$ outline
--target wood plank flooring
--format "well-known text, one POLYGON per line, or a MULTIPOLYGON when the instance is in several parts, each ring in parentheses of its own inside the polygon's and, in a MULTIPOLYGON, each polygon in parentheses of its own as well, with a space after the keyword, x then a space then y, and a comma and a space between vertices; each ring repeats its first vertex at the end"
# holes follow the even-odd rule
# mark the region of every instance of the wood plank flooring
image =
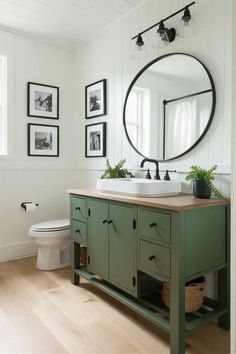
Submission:
MULTIPOLYGON (((90 284, 85 281, 79 286, 73 286, 70 282, 70 268, 47 272, 38 271, 35 267, 35 256, 14 261, 0 263, 0 354, 138 354, 169 354, 169 336, 164 332, 90 284)), ((217 327, 216 323, 211 323, 187 337, 187 345, 186 354, 229 354, 229 333, 217 327)))

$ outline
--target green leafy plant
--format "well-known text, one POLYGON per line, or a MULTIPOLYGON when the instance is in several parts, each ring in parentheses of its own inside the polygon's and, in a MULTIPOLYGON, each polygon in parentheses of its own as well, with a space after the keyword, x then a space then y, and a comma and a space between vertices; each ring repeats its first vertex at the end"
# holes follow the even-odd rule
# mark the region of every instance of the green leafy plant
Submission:
POLYGON ((187 175, 185 179, 192 182, 196 180, 204 180, 207 184, 210 189, 214 194, 217 198, 224 199, 226 199, 220 191, 214 186, 212 182, 215 178, 213 175, 213 172, 217 169, 217 165, 213 165, 209 170, 204 169, 198 166, 194 165, 195 166, 191 166, 191 170, 187 175))
POLYGON ((123 168, 123 166, 126 161, 126 159, 120 160, 113 168, 110 164, 108 159, 107 158, 106 164, 107 168, 105 169, 104 173, 101 177, 102 179, 105 178, 121 178, 134 177, 134 175, 125 168, 123 168))

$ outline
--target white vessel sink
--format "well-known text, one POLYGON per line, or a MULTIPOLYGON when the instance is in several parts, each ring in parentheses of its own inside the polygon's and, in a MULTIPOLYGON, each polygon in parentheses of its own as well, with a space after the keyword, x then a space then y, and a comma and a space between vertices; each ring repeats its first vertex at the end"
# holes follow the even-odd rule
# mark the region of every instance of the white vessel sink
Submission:
POLYGON ((154 180, 134 178, 112 178, 108 179, 97 179, 97 189, 103 192, 115 193, 116 194, 130 195, 142 197, 151 197, 173 195, 179 194, 181 191, 181 183, 177 181, 154 180))

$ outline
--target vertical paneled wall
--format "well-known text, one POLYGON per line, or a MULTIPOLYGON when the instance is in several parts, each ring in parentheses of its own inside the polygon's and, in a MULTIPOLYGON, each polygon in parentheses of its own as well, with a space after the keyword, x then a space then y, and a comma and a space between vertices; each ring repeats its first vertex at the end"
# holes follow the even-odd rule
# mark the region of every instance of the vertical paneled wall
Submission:
MULTIPOLYGON (((184 28, 179 15, 171 19, 165 25, 176 27, 178 35, 175 41, 168 46, 160 47, 157 42, 155 30, 149 32, 143 36, 147 52, 144 58, 137 57, 134 41, 131 41, 131 37, 156 22, 183 7, 189 2, 182 0, 150 0, 100 33, 96 35, 75 53, 75 111, 77 119, 75 123, 77 127, 74 132, 77 136, 77 163, 75 167, 79 172, 78 185, 95 185, 96 177, 100 176, 105 166, 105 158, 95 158, 89 159, 84 157, 84 125, 106 121, 108 130, 107 137, 107 156, 111 163, 115 163, 122 158, 126 158, 128 167, 138 171, 141 158, 129 145, 124 131, 122 119, 124 98, 129 84, 138 71, 151 60, 166 53, 181 52, 192 54, 200 59, 209 69, 214 79, 217 95, 217 104, 214 119, 209 131, 199 145, 185 156, 174 161, 159 164, 161 169, 175 169, 179 172, 172 177, 184 181, 185 173, 193 163, 207 168, 213 164, 218 164, 218 173, 216 179, 216 184, 226 195, 230 195, 230 116, 231 112, 230 85, 230 24, 228 20, 230 16, 230 1, 212 0, 197 0, 195 5, 191 7, 193 22, 190 28, 184 28), (103 78, 107 78, 107 101, 108 111, 107 116, 86 120, 84 110, 84 86, 103 78)), ((184 190, 188 190, 185 184, 183 185, 184 190)))

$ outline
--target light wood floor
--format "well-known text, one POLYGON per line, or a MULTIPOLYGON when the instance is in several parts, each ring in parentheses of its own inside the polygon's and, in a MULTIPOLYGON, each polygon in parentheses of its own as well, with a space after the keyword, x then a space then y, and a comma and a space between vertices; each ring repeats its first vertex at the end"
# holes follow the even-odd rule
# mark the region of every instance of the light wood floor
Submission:
MULTIPOLYGON (((76 354, 169 354, 169 338, 167 334, 96 288, 84 281, 80 286, 73 286, 70 282, 70 272, 68 268, 55 271, 45 272, 35 270, 35 256, 10 262, 0 263, 0 354, 63 354, 67 353, 76 354)), ((214 322, 187 337, 187 354, 229 354, 229 333, 217 327, 214 322)))

